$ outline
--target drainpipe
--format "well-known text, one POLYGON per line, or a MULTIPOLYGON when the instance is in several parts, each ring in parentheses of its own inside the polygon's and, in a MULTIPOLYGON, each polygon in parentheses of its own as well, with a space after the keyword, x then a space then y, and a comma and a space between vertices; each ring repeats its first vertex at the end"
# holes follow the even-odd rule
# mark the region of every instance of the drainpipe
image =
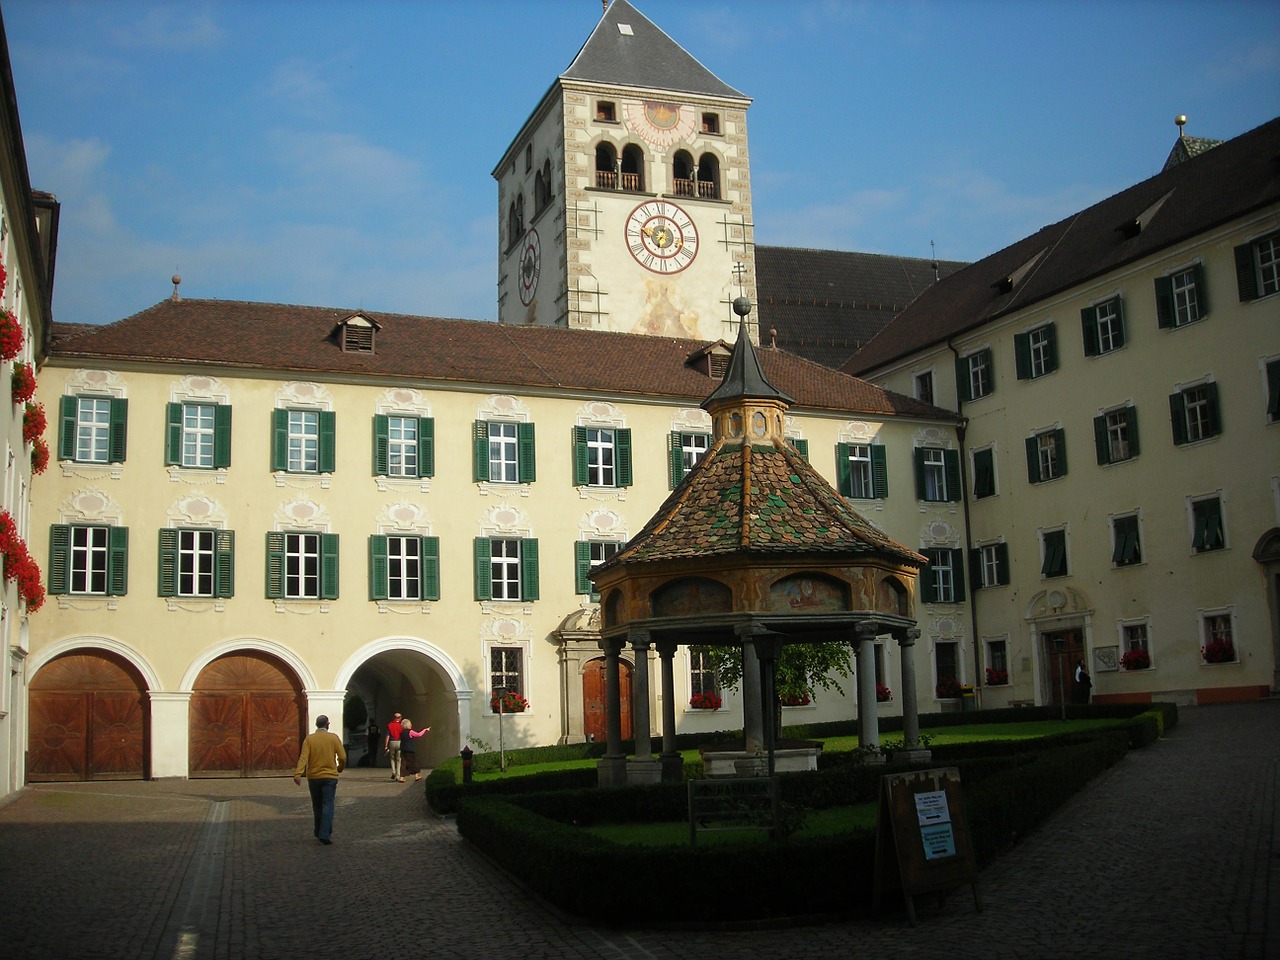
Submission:
MULTIPOLYGON (((965 440, 968 421, 963 417, 957 428, 959 451, 959 464, 962 489, 961 503, 963 511, 965 535, 964 555, 971 585, 973 580, 973 572, 971 568, 973 553, 970 520, 970 507, 967 474, 967 457, 965 451, 965 440)), ((980 641, 976 608, 976 593, 970 584, 968 605, 973 646, 975 709, 981 709, 983 692, 980 641)), ((948 339, 947 346, 954 356, 953 370, 959 359, 959 354, 952 342, 948 339)), ((957 382, 956 401, 957 413, 962 413, 959 386, 957 382)))

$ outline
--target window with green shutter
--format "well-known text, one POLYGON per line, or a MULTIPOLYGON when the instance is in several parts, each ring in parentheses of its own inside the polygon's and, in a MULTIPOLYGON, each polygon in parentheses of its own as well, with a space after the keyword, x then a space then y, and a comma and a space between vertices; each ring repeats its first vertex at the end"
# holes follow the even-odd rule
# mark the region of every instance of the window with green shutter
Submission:
POLYGON ((1204 553, 1225 548, 1225 529, 1223 518, 1221 499, 1215 496, 1192 501, 1193 538, 1192 547, 1195 553, 1204 553))
POLYGON ((477 600, 492 600, 529 601, 539 599, 539 559, 538 540, 529 538, 495 538, 482 537, 474 539, 475 596, 477 600))
POLYGON ((921 586, 924 603, 958 603, 965 599, 964 582, 964 550, 944 548, 927 548, 920 551, 929 561, 928 567, 922 572, 921 586))
POLYGON ((234 532, 229 530, 164 528, 159 531, 159 572, 158 595, 165 597, 199 597, 226 598, 234 595, 234 532))
POLYGON ((1112 563, 1117 566, 1137 565, 1142 559, 1139 529, 1139 519, 1136 514, 1113 518, 1112 523, 1113 550, 1112 563))
POLYGON ((480 420, 473 423, 473 477, 476 482, 510 483, 533 483, 536 479, 536 445, 534 424, 480 420))
POLYGON ((1234 252, 1239 298, 1241 302, 1251 301, 1280 292, 1280 232, 1270 234, 1234 248, 1234 252))
POLYGON ((270 599, 336 599, 339 594, 339 536, 331 533, 270 531, 266 535, 266 596, 270 599))
POLYGON ((230 467, 231 458, 231 406, 210 402, 177 402, 166 405, 165 463, 191 469, 217 469, 230 467))
POLYGON ((1015 334, 1014 341, 1017 378, 1021 380, 1039 378, 1057 369, 1058 364, 1055 325, 1049 322, 1025 333, 1015 334))
POLYGON ((439 558, 439 538, 412 534, 372 535, 369 540, 369 592, 371 600, 438 600, 440 595, 439 558))
POLYGON ((990 447, 973 451, 973 494, 976 500, 996 495, 996 479, 994 455, 994 449, 990 447))
POLYGON ((1065 530, 1056 530, 1042 532, 1042 542, 1043 556, 1041 573, 1043 577, 1049 578, 1065 576, 1068 572, 1068 565, 1066 547, 1066 535, 1065 530))
POLYGON ((801 438, 788 437, 787 439, 805 461, 809 462, 809 444, 807 439, 801 438))
POLYGON ((669 483, 671 490, 680 484, 687 474, 708 451, 711 444, 711 435, 707 433, 672 431, 669 435, 668 453, 669 483))
POLYGON ((991 394, 994 388, 993 350, 987 348, 956 360, 956 375, 958 396, 961 403, 983 398, 991 394))
POLYGON ((373 418, 373 474, 379 476, 412 479, 434 476, 434 418, 395 414, 376 414, 373 418))
POLYGON ((52 526, 48 577, 49 593, 90 596, 120 596, 127 594, 128 554, 128 528, 115 526, 58 524, 52 526))
POLYGON ((1174 445, 1181 445, 1207 439, 1221 433, 1221 418, 1218 399, 1218 388, 1215 381, 1207 382, 1187 387, 1170 395, 1169 400, 1174 445))
POLYGON ((1208 305, 1204 266, 1197 263, 1186 269, 1155 279, 1155 296, 1158 327, 1162 329, 1170 329, 1187 325, 1203 318, 1208 312, 1208 305))
POLYGON ((1136 407, 1126 406, 1115 410, 1108 411, 1094 418, 1095 447, 1098 464, 1105 465, 1127 461, 1138 455, 1139 449, 1136 407))
POLYGON ((959 464, 959 452, 955 450, 925 447, 913 449, 917 499, 926 502, 955 502, 960 500, 962 494, 959 464))
POLYGON ((1123 313, 1123 301, 1118 297, 1114 297, 1100 303, 1081 309, 1082 330, 1085 356, 1096 356, 1112 352, 1124 346, 1126 340, 1123 313))
POLYGON ((572 433, 574 485, 580 486, 628 488, 632 483, 631 431, 627 428, 606 428, 575 426, 572 433))
POLYGON ((591 570, 616 554, 623 545, 616 541, 576 541, 574 545, 575 561, 575 592, 580 595, 589 595, 594 600, 599 599, 589 575, 591 570))
POLYGON ((1266 365, 1267 404, 1266 408, 1267 420, 1272 423, 1280 421, 1280 359, 1268 361, 1266 365))
POLYGON ((272 413, 272 471, 305 474, 333 474, 336 466, 336 415, 333 411, 289 409, 274 409, 272 413))
POLYGON ((1065 431, 1061 429, 1052 429, 1035 434, 1025 440, 1029 482, 1035 484, 1063 477, 1067 472, 1067 463, 1065 439, 1065 431))
POLYGON ((128 404, 127 399, 103 396, 62 396, 59 402, 59 432, 58 453, 59 459, 81 463, 122 463, 126 460, 128 404))
POLYGON ((1008 544, 1002 541, 981 546, 970 550, 971 585, 975 590, 1001 585, 1006 585, 1010 582, 1008 548, 1008 544))

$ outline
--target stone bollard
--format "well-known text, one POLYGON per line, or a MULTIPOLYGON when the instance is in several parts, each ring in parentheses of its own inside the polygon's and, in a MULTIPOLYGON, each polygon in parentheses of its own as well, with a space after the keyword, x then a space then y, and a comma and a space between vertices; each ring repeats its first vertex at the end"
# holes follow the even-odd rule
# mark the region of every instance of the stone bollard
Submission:
POLYGON ((463 784, 470 784, 472 781, 472 764, 473 752, 468 746, 464 746, 460 752, 462 759, 462 768, 463 766, 462 780, 463 784))

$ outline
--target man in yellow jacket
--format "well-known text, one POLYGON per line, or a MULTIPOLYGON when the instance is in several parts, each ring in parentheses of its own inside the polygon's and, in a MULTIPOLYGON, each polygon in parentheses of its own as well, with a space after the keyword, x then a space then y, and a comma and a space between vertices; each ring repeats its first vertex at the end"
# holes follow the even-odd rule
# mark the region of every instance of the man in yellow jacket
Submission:
POLYGON ((314 836, 323 844, 330 845, 337 781, 346 765, 347 757, 341 738, 329 731, 329 719, 325 714, 316 718, 316 730, 304 739, 294 777, 295 784, 300 784, 303 774, 307 777, 314 814, 314 836))

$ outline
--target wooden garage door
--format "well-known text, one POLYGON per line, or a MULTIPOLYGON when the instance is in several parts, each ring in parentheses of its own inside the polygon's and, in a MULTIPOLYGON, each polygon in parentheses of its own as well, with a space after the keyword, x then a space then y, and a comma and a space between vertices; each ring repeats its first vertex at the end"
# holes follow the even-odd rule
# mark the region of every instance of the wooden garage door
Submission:
POLYGON ((29 734, 27 779, 32 782, 104 779, 141 779, 145 777, 148 737, 145 686, 135 670, 125 661, 105 653, 64 654, 43 667, 32 681, 29 697, 29 734))
POLYGON ((212 662, 201 673, 195 685, 190 708, 190 777, 280 776, 290 774, 296 764, 302 736, 302 689, 285 665, 270 656, 252 653, 227 655, 212 662))

